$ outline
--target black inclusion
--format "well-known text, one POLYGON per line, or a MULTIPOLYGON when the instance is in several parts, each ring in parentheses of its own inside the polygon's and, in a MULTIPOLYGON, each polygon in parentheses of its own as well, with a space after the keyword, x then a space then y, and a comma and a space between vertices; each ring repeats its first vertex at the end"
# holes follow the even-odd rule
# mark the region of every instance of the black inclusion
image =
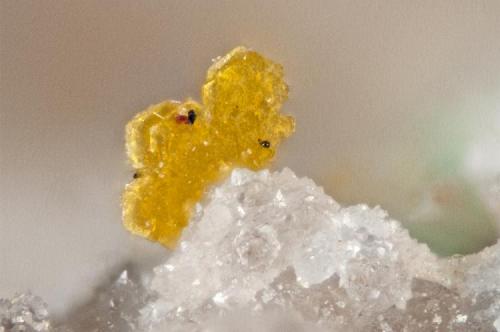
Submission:
POLYGON ((271 145, 269 141, 265 140, 259 140, 259 144, 263 147, 266 148, 270 148, 271 145))
POLYGON ((194 123, 196 119, 196 114, 194 110, 189 110, 188 115, 188 120, 190 124, 194 124, 194 123))

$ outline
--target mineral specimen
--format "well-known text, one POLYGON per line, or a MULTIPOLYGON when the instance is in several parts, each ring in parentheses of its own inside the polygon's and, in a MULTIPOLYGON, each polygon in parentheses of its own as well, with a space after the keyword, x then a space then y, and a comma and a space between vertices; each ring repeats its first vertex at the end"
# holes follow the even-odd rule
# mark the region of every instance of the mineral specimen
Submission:
POLYGON ((412 295, 412 282, 415 277, 446 285, 450 282, 435 257, 425 245, 417 244, 397 222, 386 218, 386 213, 379 208, 371 209, 364 205, 342 208, 310 180, 297 178, 289 169, 276 173, 236 170, 225 183, 213 190, 205 207, 198 206, 196 215, 182 236, 179 249, 175 251, 166 264, 157 268, 151 288, 159 293, 159 299, 144 310, 143 324, 165 319, 163 329, 170 331, 199 331, 217 317, 222 317, 231 312, 248 312, 255 317, 270 311, 294 314, 306 322, 328 329, 362 331, 376 319, 378 314, 394 306, 403 308, 412 295))
POLYGON ((102 332, 131 332, 139 330, 137 325, 140 312, 141 309, 154 298, 152 294, 142 286, 140 282, 131 278, 127 270, 125 270, 120 275, 112 284, 105 287, 92 301, 77 309, 76 314, 67 318, 54 332, 85 332, 89 331, 102 332))
POLYGON ((4 299, 0 299, 0 332, 20 332, 24 331, 29 332, 48 332, 50 327, 48 316, 47 306, 40 297, 35 296, 30 293, 16 295, 11 300, 4 299))
MULTIPOLYGON (((272 173, 266 170, 258 172, 236 169, 225 182, 209 191, 204 202, 196 205, 192 220, 183 233, 177 250, 161 265, 155 268, 153 280, 143 285, 123 273, 113 285, 101 294, 87 307, 76 311, 65 324, 56 327, 56 332, 104 331, 141 332, 309 331, 427 332, 432 331, 467 332, 471 331, 500 332, 500 242, 476 254, 462 257, 438 258, 424 245, 413 240, 397 221, 389 219, 383 210, 360 205, 343 208, 307 178, 298 178, 288 169, 272 173)), ((33 304, 22 301, 22 309, 9 309, 11 301, 0 301, 0 317, 4 331, 30 331, 33 304), (24 322, 23 330, 10 330, 18 322, 24 322)))
POLYGON ((300 331, 444 331, 492 331, 500 314, 500 244, 486 249, 481 253, 463 258, 439 259, 425 246, 414 241, 398 222, 387 218, 386 213, 379 208, 371 209, 364 205, 342 208, 310 180, 297 178, 290 170, 275 173, 235 170, 226 182, 212 191, 205 206, 199 205, 195 216, 181 238, 180 247, 165 264, 157 268, 151 286, 160 297, 143 309, 142 323, 145 329, 157 326, 155 331, 223 331, 225 326, 234 326, 226 330, 251 330, 279 331, 283 325, 293 326, 300 331), (248 318, 243 324, 242 318, 230 319, 234 316, 248 318))
POLYGON ((255 170, 262 168, 273 156, 282 139, 294 131, 294 119, 279 113, 279 109, 287 97, 287 86, 284 82, 282 67, 243 47, 238 47, 225 56, 216 60, 209 70, 202 91, 203 105, 189 99, 183 102, 168 101, 152 106, 132 119, 126 127, 126 142, 129 159, 136 170, 135 180, 127 186, 123 196, 123 219, 125 227, 132 232, 170 247, 174 247, 182 230, 187 224, 193 205, 200 200, 208 185, 224 177, 235 167, 245 167, 255 170))

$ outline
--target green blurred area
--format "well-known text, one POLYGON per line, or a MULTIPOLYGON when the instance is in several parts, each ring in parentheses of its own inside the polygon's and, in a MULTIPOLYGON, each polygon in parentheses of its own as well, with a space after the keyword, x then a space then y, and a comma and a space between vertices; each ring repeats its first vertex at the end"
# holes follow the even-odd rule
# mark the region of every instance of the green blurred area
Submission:
POLYGON ((431 249, 436 253, 443 256, 448 256, 456 254, 467 254, 477 252, 486 246, 494 244, 497 239, 497 235, 494 216, 490 212, 480 198, 475 188, 462 179, 459 181, 457 178, 454 184, 454 188, 455 192, 451 194, 453 196, 450 200, 447 205, 440 207, 437 213, 409 223, 405 225, 412 236, 420 241, 428 244, 431 249))
POLYGON ((426 123, 427 139, 423 141, 423 149, 426 162, 423 182, 427 189, 434 208, 432 212, 405 224, 412 236, 422 242, 427 243, 434 252, 440 255, 447 256, 455 254, 468 254, 476 252, 487 246, 494 244, 498 236, 495 217, 482 199, 480 190, 477 185, 464 170, 468 156, 470 143, 480 134, 485 125, 478 121, 477 113, 465 112, 445 112, 436 109, 434 120, 426 123))

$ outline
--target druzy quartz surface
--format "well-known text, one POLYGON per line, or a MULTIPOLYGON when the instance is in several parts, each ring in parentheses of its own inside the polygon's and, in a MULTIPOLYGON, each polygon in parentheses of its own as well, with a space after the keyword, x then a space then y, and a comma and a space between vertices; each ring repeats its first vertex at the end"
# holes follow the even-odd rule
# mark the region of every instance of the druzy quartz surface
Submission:
POLYGON ((148 288, 158 296, 142 309, 139 326, 145 331, 350 331, 418 332, 441 331, 465 332, 474 331, 494 332, 500 321, 500 243, 485 249, 481 253, 463 257, 439 258, 426 246, 411 238, 406 230, 379 207, 371 208, 362 204, 343 208, 310 179, 297 177, 290 169, 274 172, 236 169, 226 181, 209 192, 205 201, 197 206, 189 226, 184 231, 178 248, 163 265, 157 266, 148 288))
POLYGON ((90 331, 149 332, 248 332, 263 331, 267 332, 296 331, 442 332, 500 331, 500 242, 476 254, 462 257, 438 258, 424 245, 412 239, 400 223, 389 218, 383 209, 359 205, 344 207, 337 203, 310 179, 297 177, 288 169, 278 172, 235 169, 227 180, 207 192, 206 199, 196 205, 191 221, 181 236, 178 248, 150 274, 138 275, 122 273, 112 285, 107 285, 88 306, 81 308, 61 322, 50 323, 44 304, 34 296, 19 296, 9 300, 0 300, 0 331, 86 332, 90 331))
POLYGON ((244 167, 255 170, 262 168, 274 155, 282 139, 294 131, 294 118, 280 114, 279 109, 287 97, 288 88, 283 79, 283 70, 281 65, 274 63, 255 52, 239 46, 225 56, 217 59, 208 71, 206 81, 202 88, 202 104, 190 99, 183 102, 167 101, 152 106, 132 119, 126 127, 126 143, 128 156, 136 171, 133 181, 127 186, 123 195, 123 219, 125 227, 132 232, 169 247, 174 247, 182 230, 186 226, 194 204, 199 201, 208 186, 226 175, 233 167, 244 167))

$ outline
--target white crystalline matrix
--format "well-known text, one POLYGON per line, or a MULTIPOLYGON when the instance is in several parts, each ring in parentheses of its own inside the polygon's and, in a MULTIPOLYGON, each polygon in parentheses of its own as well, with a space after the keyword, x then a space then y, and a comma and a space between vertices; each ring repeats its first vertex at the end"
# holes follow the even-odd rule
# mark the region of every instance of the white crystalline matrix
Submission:
POLYGON ((179 247, 166 264, 157 268, 152 287, 159 295, 160 299, 144 309, 143 323, 148 324, 163 319, 166 330, 200 330, 217 317, 236 311, 248 312, 257 316, 264 312, 285 312, 326 328, 361 330, 377 319, 377 315, 393 307, 402 309, 412 294, 412 282, 416 278, 447 284, 436 258, 427 247, 414 241, 398 223, 387 218, 385 212, 379 208, 371 209, 364 205, 342 208, 309 179, 299 179, 289 169, 273 174, 266 170, 256 173, 245 170, 235 170, 230 179, 213 191, 184 234, 179 247))
POLYGON ((23 331, 30 332, 45 332, 49 331, 50 323, 49 325, 47 306, 39 297, 35 296, 30 293, 16 295, 11 300, 4 299, 0 299, 0 332, 19 332, 23 331))
MULTIPOLYGON (((412 239, 399 223, 390 219, 382 209, 360 205, 343 208, 307 178, 298 178, 288 169, 272 173, 268 171, 254 172, 239 169, 234 171, 229 179, 211 191, 204 202, 200 203, 176 250, 164 264, 155 268, 153 280, 145 286, 124 274, 94 301, 56 328, 56 332, 104 331, 141 332, 312 331, 355 331, 414 332, 441 331, 465 332, 472 331, 490 332, 500 331, 500 242, 477 254, 459 258, 439 259, 425 246, 412 239)), ((0 306, 1 332, 11 331, 15 323, 4 307, 0 306)))
POLYGON ((493 323, 500 314, 499 293, 500 283, 499 245, 486 249, 482 254, 461 259, 439 259, 425 246, 412 239, 399 223, 388 218, 385 212, 379 208, 371 209, 364 205, 342 208, 310 180, 297 178, 292 171, 286 169, 280 172, 235 170, 230 179, 211 192, 184 233, 179 247, 165 264, 156 268, 151 288, 158 293, 159 299, 142 309, 142 325, 157 331, 255 331, 284 331, 284 324, 290 324, 299 331, 420 331, 494 331, 493 323))

